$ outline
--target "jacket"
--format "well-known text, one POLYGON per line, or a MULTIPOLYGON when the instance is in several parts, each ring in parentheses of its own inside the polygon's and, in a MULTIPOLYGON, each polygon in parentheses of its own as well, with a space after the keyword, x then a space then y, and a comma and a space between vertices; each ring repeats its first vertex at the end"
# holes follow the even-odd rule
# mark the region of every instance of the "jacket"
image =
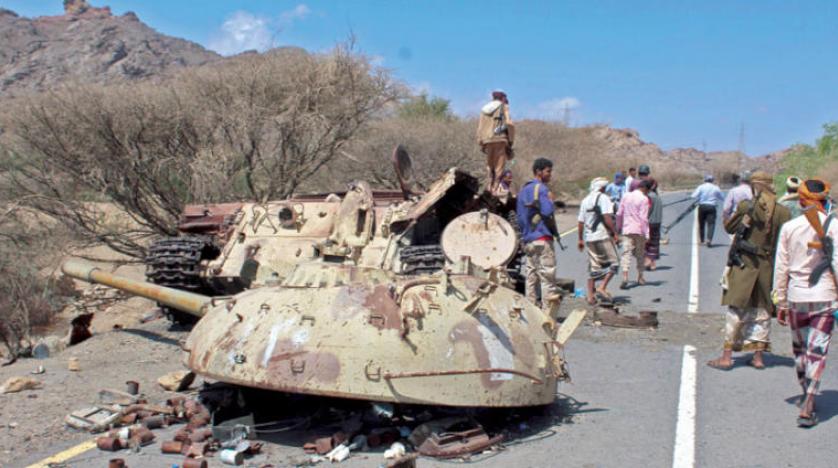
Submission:
POLYGON ((516 210, 516 214, 518 222, 522 235, 522 242, 529 243, 543 237, 554 237, 552 233, 545 224, 544 219, 553 216, 554 210, 554 206, 549 197, 549 192, 547 186, 536 179, 527 182, 518 194, 516 210), (536 214, 540 215, 540 220, 536 223, 532 222, 536 214), (538 187, 538 199, 536 203, 536 184, 538 187))
POLYGON ((481 110, 478 123, 477 138, 478 144, 482 146, 489 143, 500 142, 504 142, 511 146, 513 144, 515 132, 513 124, 510 117, 509 106, 498 100, 495 100, 485 104, 481 110), (502 123, 506 125, 506 131, 496 134, 495 130, 502 123))
POLYGON ((790 219, 790 211, 778 203, 775 195, 763 190, 754 199, 740 202, 735 212, 724 224, 727 233, 735 234, 750 210, 750 203, 754 203, 752 224, 744 239, 758 249, 758 254, 741 253, 742 267, 730 266, 727 281, 729 288, 723 291, 722 304, 739 308, 754 307, 761 307, 773 315, 776 311, 771 296, 773 284, 773 274, 775 254, 780 230, 783 224, 790 219))

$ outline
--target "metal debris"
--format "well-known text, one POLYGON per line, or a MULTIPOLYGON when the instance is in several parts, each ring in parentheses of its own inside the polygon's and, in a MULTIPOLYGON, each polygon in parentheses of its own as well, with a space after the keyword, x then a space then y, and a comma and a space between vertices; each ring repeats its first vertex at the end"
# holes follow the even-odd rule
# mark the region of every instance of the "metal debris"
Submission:
POLYGON ((641 311, 636 315, 626 315, 621 313, 617 307, 606 308, 601 306, 594 314, 593 322, 606 326, 621 328, 646 329, 658 328, 657 312, 651 311, 641 311))

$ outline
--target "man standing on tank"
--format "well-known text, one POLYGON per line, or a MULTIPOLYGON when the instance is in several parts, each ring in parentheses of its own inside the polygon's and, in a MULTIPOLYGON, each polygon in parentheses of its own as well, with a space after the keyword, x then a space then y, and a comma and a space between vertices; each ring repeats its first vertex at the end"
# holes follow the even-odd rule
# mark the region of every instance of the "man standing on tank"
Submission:
POLYGON ((559 235, 554 216, 554 205, 550 197, 547 185, 551 181, 553 162, 544 158, 539 158, 534 161, 532 168, 534 178, 525 184, 518 194, 516 209, 517 220, 521 230, 526 262, 524 271, 526 296, 532 303, 537 303, 537 289, 540 285, 542 302, 541 308, 555 319, 562 299, 555 277, 556 258, 554 244, 559 235))
POLYGON ((509 103, 506 93, 501 90, 494 90, 492 94, 492 100, 482 107, 478 121, 477 140, 482 152, 486 155, 487 177, 487 191, 493 194, 497 194, 506 163, 513 158, 512 146, 514 141, 514 126, 511 120, 509 109, 509 103))

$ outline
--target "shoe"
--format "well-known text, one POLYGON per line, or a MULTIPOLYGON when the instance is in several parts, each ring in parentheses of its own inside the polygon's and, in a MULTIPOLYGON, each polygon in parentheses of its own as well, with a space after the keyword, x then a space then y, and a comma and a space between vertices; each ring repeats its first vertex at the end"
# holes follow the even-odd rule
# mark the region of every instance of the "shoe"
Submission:
POLYGON ((808 418, 802 417, 797 417, 797 423, 798 427, 805 428, 811 428, 817 425, 819 421, 816 413, 814 411, 808 418))
POLYGON ((628 289, 628 281, 622 281, 619 287, 621 290, 625 290, 628 289))

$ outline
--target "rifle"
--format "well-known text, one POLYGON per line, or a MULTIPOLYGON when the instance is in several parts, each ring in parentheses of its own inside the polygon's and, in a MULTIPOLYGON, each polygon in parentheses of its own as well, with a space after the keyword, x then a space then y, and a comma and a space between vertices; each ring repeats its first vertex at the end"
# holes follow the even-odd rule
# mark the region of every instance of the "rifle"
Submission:
POLYGON ((686 198, 672 202, 667 203, 663 204, 663 207, 666 207, 682 203, 686 201, 692 200, 692 197, 686 197, 686 198))
POLYGON ((671 229, 682 220, 698 206, 699 200, 696 200, 670 224, 664 227, 663 232, 664 234, 668 234, 671 229))
POLYGON ((817 283, 824 272, 828 271, 832 274, 833 282, 838 290, 838 283, 832 263, 834 248, 833 240, 828 234, 828 229, 834 216, 832 213, 827 217, 826 222, 822 225, 816 208, 810 207, 803 212, 811 226, 815 231, 818 238, 818 242, 811 242, 807 245, 811 248, 818 248, 824 253, 824 259, 815 266, 809 278, 810 287, 817 283))
POLYGON ((750 232, 754 211, 756 204, 753 200, 748 200, 748 212, 743 218, 736 230, 731 246, 728 252, 727 266, 742 268, 745 266, 741 256, 742 252, 752 255, 757 255, 759 251, 757 247, 745 240, 750 232))
POLYGON ((545 219, 540 215, 539 196, 539 191, 540 183, 536 183, 534 188, 533 201, 524 205, 528 208, 535 209, 535 213, 530 218, 530 225, 534 228, 538 223, 543 221, 548 229, 556 240, 562 252, 566 249, 561 240, 561 236, 558 231, 554 216, 552 215, 545 219))

